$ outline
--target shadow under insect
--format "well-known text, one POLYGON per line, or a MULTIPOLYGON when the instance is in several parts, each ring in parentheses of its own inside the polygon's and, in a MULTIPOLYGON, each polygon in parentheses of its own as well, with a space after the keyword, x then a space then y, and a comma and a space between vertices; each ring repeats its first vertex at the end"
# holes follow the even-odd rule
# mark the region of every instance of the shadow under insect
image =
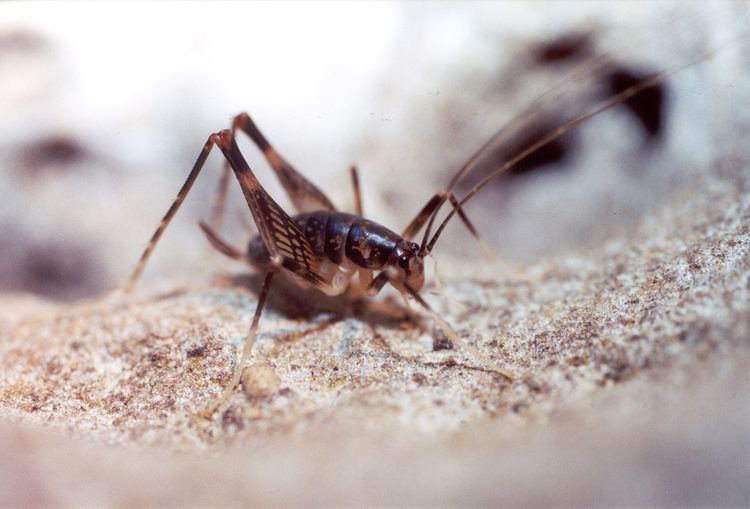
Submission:
MULTIPOLYGON (((285 318, 297 320, 311 320, 323 315, 332 315, 334 321, 338 321, 351 317, 355 317, 373 325, 393 329, 402 327, 405 323, 416 324, 415 317, 392 296, 388 296, 378 302, 362 294, 358 295, 349 293, 333 296, 326 295, 314 288, 302 288, 284 277, 275 278, 273 289, 269 292, 268 305, 269 310, 280 314, 285 318)), ((218 283, 235 288, 244 288, 258 296, 262 290, 264 275, 249 271, 247 274, 223 276, 218 283)))

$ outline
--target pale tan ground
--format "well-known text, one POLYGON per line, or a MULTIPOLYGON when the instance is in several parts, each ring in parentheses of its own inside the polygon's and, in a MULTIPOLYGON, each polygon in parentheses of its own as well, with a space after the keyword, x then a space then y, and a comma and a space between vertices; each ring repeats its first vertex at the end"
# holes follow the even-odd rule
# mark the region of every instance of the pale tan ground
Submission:
MULTIPOLYGON (((180 35, 171 4, 116 8, 63 5, 8 3, 22 23, 8 25, 8 6, 0 20, 0 154, 0 307, 0 506, 511 506, 750 506, 750 169, 746 46, 739 45, 668 80, 671 99, 665 144, 647 151, 615 112, 584 124, 580 149, 568 166, 487 188, 467 210, 493 248, 515 264, 510 269, 487 263, 462 229, 452 224, 436 249, 446 300, 429 284, 424 295, 469 342, 519 376, 513 383, 482 369, 465 351, 446 349, 439 329, 429 320, 410 319, 398 295, 356 303, 275 287, 244 384, 208 423, 194 418, 227 383, 254 311, 259 279, 208 250, 194 220, 208 215, 220 164, 215 155, 159 246, 136 293, 127 300, 64 301, 105 292, 126 276, 210 131, 225 127, 240 109, 248 110, 280 151, 345 209, 352 197, 344 169, 354 161, 361 166, 366 216, 398 230, 496 128, 561 79, 559 68, 537 77, 515 59, 527 45, 576 27, 603 35, 596 47, 627 63, 658 71, 685 62, 748 27, 746 2, 654 5, 541 3, 410 4, 379 64, 381 71, 356 76, 369 42, 381 40, 380 19, 361 15, 328 25, 348 43, 320 51, 314 33, 309 46, 278 54, 257 29, 283 34, 287 18, 253 10, 257 4, 181 4, 180 12, 204 8, 180 35), (30 164, 45 142, 63 137, 83 154, 30 164), (354 49, 355 65, 341 69, 339 49, 354 49), (73 19, 97 20, 95 31, 71 26, 73 19), (338 83, 311 79, 300 69, 314 69, 338 83), (128 20, 148 22, 135 40, 128 20), (100 59, 81 48, 101 48, 100 59)), ((236 185, 224 234, 236 244, 246 239, 247 210, 236 185)), ((241 147, 271 195, 284 197, 258 152, 242 139, 241 147)), ((319 33, 320 18, 303 21, 319 33)))
POLYGON ((317 296, 277 288, 262 322, 253 371, 210 423, 193 418, 223 388, 254 309, 258 278, 230 275, 217 263, 209 270, 215 280, 189 284, 162 282, 159 288, 143 288, 131 299, 65 307, 17 295, 4 295, 0 307, 0 448, 0 505, 166 505, 307 504, 448 505, 547 504, 748 506, 750 469, 750 182, 747 162, 739 157, 713 166, 707 174, 643 220, 632 236, 612 239, 599 249, 556 257, 507 272, 498 266, 439 258, 447 300, 428 292, 428 297, 469 342, 519 375, 513 383, 479 368, 464 351, 432 348, 441 335, 429 321, 409 320, 399 299, 351 305, 334 299, 308 306, 317 296))

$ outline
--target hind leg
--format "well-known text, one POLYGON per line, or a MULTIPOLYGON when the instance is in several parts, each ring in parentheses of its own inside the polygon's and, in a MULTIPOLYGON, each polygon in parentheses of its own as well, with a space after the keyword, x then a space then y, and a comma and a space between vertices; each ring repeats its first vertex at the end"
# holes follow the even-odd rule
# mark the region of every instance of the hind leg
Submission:
POLYGON ((245 340, 245 343, 239 360, 235 367, 230 383, 226 386, 222 394, 206 407, 201 414, 204 418, 210 418, 213 414, 231 395, 237 385, 238 385, 246 363, 251 355, 259 325, 259 321, 266 304, 275 272, 270 270, 266 275, 259 297, 252 323, 245 340))

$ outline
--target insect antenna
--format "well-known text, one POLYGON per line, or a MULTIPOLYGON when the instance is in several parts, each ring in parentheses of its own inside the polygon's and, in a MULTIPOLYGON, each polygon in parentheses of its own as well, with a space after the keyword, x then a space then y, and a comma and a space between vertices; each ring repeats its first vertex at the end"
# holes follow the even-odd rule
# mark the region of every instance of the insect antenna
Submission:
MULTIPOLYGON (((611 58, 605 54, 592 59, 566 75, 554 86, 538 97, 498 130, 481 146, 477 149, 452 178, 445 189, 435 194, 405 229, 401 236, 405 238, 412 238, 427 222, 427 226, 420 245, 424 247, 428 242, 437 214, 446 200, 457 202, 452 192, 455 187, 503 140, 513 136, 513 132, 518 129, 525 120, 541 111, 545 105, 554 100, 559 89, 568 84, 582 77, 598 72, 612 63, 611 58)), ((459 216, 488 258, 494 260, 498 259, 486 243, 479 236, 461 209, 459 216)))
POLYGON ((587 75, 599 73, 603 69, 612 64, 612 59, 606 53, 590 59, 583 65, 576 68, 565 76, 548 90, 539 96, 510 120, 500 127, 484 144, 479 147, 452 178, 446 188, 446 192, 452 191, 459 183, 492 148, 502 140, 512 134, 513 129, 517 128, 521 122, 540 111, 551 101, 558 99, 558 90, 567 85, 587 75))
MULTIPOLYGON (((487 175, 477 184, 457 203, 453 202, 453 207, 440 224, 431 239, 427 242, 429 232, 435 221, 438 209, 434 211, 428 223, 420 249, 420 253, 425 256, 431 252, 449 222, 457 213, 462 214, 462 208, 492 180, 510 169, 519 162, 549 143, 556 140, 575 127, 595 116, 629 99, 640 92, 661 82, 670 76, 680 71, 703 61, 713 56, 721 48, 714 48, 703 53, 691 60, 639 82, 600 102, 586 112, 562 124, 519 152, 514 156, 507 160, 499 167, 487 175)), ((477 158, 479 154, 495 140, 499 133, 497 133, 471 158, 470 162, 477 158)), ((462 175, 470 164, 466 163, 458 175, 462 175)), ((458 180, 455 176, 451 183, 455 184, 458 180)))

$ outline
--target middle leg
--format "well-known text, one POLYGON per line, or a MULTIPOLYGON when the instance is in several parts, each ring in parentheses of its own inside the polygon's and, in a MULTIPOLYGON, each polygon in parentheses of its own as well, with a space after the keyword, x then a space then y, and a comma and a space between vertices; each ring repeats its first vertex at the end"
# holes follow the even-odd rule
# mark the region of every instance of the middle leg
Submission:
POLYGON ((486 370, 495 372, 500 374, 510 381, 514 381, 514 375, 506 369, 500 366, 472 345, 462 339, 454 329, 436 312, 429 305, 415 290, 407 285, 405 285, 408 292, 436 322, 450 340, 452 342, 459 345, 462 349, 470 353, 475 360, 479 361, 486 370))
POLYGON ((449 201, 456 209, 459 217, 461 221, 478 244, 487 258, 492 261, 496 261, 497 257, 492 251, 490 247, 481 239, 478 232, 469 219, 463 210, 459 205, 458 201, 453 193, 443 191, 434 195, 403 231, 401 236, 405 239, 412 239, 426 223, 427 225, 421 245, 424 248, 429 238, 430 231, 439 210, 445 201, 449 201))

